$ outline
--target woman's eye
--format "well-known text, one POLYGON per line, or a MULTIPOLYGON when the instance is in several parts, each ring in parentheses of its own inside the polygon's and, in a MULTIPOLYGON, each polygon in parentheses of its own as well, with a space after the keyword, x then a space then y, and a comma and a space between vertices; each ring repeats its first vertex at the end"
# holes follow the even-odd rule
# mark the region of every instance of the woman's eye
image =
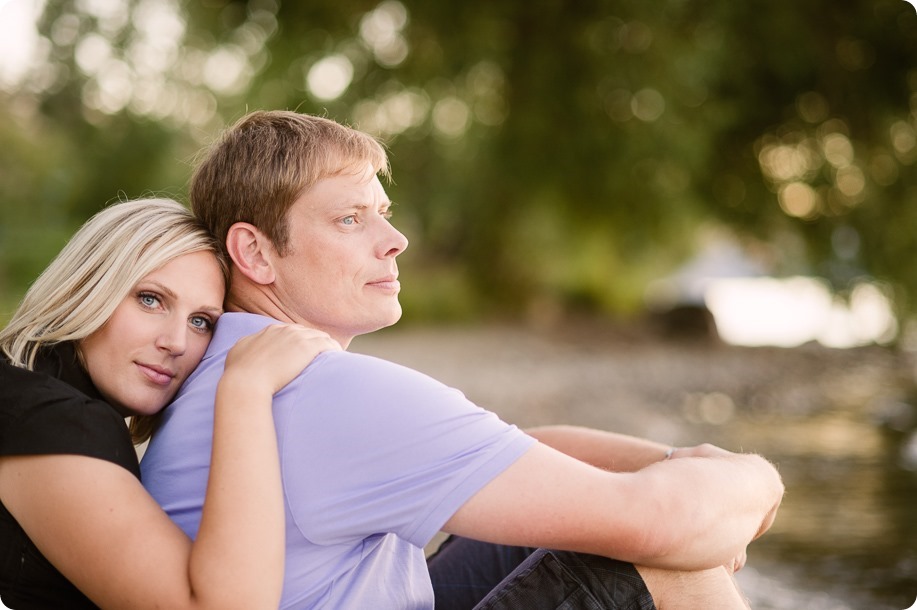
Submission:
POLYGON ((210 319, 206 317, 202 316, 194 316, 190 318, 190 323, 193 328, 197 330, 206 331, 210 331, 213 325, 210 319))
POLYGON ((145 307, 150 308, 154 308, 158 306, 160 302, 159 298, 156 295, 148 293, 141 293, 139 296, 139 300, 141 304, 145 307))

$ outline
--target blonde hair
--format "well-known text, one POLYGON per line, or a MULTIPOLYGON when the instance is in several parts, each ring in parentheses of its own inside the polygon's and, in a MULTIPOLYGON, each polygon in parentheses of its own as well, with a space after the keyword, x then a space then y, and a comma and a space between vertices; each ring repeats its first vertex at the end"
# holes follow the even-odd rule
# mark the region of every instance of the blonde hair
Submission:
MULTIPOLYGON (((220 265, 228 288, 228 268, 218 243, 202 224, 184 206, 170 199, 151 198, 118 203, 101 210, 83 225, 27 291, 9 323, 0 333, 0 349, 13 365, 32 370, 37 355, 42 348, 57 343, 84 339, 102 327, 125 297, 142 278, 180 256, 201 251, 213 252, 220 265)), ((146 439, 153 428, 152 422, 143 423, 140 440, 136 430, 145 418, 133 418, 131 425, 135 443, 146 439)))
POLYGON ((384 147, 372 136, 328 119, 287 111, 255 111, 243 117, 215 142, 195 171, 190 188, 191 206, 194 212, 223 244, 230 226, 237 222, 247 222, 261 230, 282 255, 287 253, 289 240, 287 212, 299 196, 321 179, 347 173, 360 174, 369 163, 375 173, 387 177, 389 173, 388 159, 384 147))

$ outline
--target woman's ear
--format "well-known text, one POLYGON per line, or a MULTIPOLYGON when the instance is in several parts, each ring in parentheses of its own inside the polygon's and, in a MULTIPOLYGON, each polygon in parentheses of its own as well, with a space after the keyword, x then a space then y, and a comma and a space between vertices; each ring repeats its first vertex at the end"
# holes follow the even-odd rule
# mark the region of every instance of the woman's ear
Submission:
POLYGON ((263 233, 250 223, 239 222, 232 225, 227 232, 226 241, 227 250, 234 266, 246 277, 255 283, 264 285, 273 283, 275 278, 272 262, 275 251, 271 242, 263 233))

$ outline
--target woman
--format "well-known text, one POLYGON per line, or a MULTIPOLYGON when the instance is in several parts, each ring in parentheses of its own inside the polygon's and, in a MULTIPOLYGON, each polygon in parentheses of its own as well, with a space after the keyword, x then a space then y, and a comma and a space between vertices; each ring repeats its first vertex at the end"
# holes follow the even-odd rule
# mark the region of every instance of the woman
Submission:
POLYGON ((327 335, 295 326, 274 326, 233 348, 219 387, 215 407, 213 461, 201 529, 193 544, 167 517, 140 485, 136 454, 124 418, 132 416, 136 441, 149 435, 152 419, 172 398, 203 356, 222 308, 228 273, 217 243, 185 208, 171 200, 152 199, 115 204, 89 220, 31 287, 7 327, 0 334, 0 524, 0 593, 10 608, 277 608, 282 585, 284 542, 282 495, 270 398, 321 351, 339 348, 327 335))

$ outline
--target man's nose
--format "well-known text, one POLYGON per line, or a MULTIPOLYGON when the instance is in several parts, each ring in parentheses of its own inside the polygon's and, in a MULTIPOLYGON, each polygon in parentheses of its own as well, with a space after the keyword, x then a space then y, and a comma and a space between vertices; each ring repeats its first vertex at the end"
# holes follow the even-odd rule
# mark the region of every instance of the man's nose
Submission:
POLYGON ((382 257, 396 257, 406 249, 409 243, 407 238, 389 222, 385 219, 385 225, 383 228, 383 238, 380 242, 380 250, 382 257))

